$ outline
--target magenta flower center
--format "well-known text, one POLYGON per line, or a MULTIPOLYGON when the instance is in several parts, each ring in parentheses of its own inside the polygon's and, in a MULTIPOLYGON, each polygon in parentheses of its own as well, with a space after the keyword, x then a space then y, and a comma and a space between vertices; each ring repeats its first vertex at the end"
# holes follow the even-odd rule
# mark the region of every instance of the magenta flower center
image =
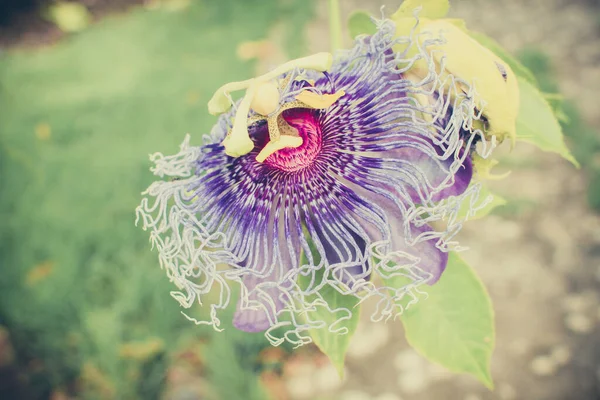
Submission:
POLYGON ((320 153, 322 146, 322 134, 318 119, 315 111, 308 109, 291 109, 283 112, 283 117, 290 126, 296 129, 303 142, 298 148, 285 148, 278 151, 266 158, 265 164, 289 172, 294 172, 305 168, 311 165, 316 156, 320 153))

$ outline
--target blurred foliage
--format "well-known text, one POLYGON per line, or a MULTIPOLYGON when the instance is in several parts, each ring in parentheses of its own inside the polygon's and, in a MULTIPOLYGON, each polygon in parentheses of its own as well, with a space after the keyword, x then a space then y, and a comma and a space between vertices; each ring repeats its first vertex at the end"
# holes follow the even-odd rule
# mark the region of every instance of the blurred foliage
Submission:
POLYGON ((152 181, 147 155, 156 151, 175 153, 186 132, 190 132, 196 145, 215 121, 206 111, 206 103, 215 89, 224 82, 247 78, 253 74, 253 64, 236 59, 236 47, 240 42, 264 38, 275 22, 286 21, 292 53, 301 53, 303 49, 297 33, 310 16, 311 5, 303 0, 223 0, 190 3, 189 7, 179 11, 138 8, 125 15, 105 19, 80 34, 65 39, 53 47, 31 51, 11 51, 0 58, 0 258, 3 267, 0 276, 0 324, 7 327, 17 355, 16 365, 22 384, 0 398, 48 398, 53 391, 78 392, 82 398, 160 398, 168 368, 177 353, 199 336, 215 342, 207 353, 209 375, 224 389, 220 399, 261 398, 255 377, 256 367, 248 368, 244 360, 253 358, 267 342, 262 336, 253 340, 229 331, 216 337, 211 328, 195 326, 181 315, 178 304, 168 295, 173 287, 158 266, 157 253, 149 251, 148 234, 133 225, 140 194, 152 181))
POLYGON ((14 16, 19 13, 35 8, 42 0, 0 0, 0 26, 9 23, 14 16))
POLYGON ((85 6, 81 3, 69 2, 57 2, 49 5, 44 14, 45 18, 57 25, 63 32, 77 32, 86 28, 91 23, 91 15, 85 6))
MULTIPOLYGON (((574 156, 578 160, 589 177, 588 202, 596 211, 600 211, 600 161, 597 156, 600 152, 600 136, 596 130, 585 122, 579 112, 574 102, 563 98, 559 95, 550 95, 548 99, 553 107, 559 111, 559 115, 562 115, 561 124, 565 135, 570 142, 570 147, 574 156)), ((519 58, 524 65, 533 71, 542 91, 552 94, 559 93, 558 85, 549 57, 538 49, 532 48, 527 48, 520 51, 519 58)))

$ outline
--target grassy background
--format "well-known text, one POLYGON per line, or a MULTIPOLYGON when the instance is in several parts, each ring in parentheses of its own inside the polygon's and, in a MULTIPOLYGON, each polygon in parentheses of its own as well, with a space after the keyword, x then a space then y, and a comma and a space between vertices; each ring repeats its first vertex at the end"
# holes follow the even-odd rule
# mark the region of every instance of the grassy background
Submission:
MULTIPOLYGON (((223 83, 253 76, 253 64, 238 60, 235 51, 240 42, 264 38, 274 23, 285 21, 291 53, 303 51, 298 34, 311 11, 310 3, 302 0, 280 2, 273 0, 218 1, 194 2, 181 11, 136 9, 124 15, 107 18, 80 34, 67 37, 54 46, 36 50, 12 51, 0 58, 0 294, 0 325, 7 326, 17 354, 19 382, 6 393, 7 398, 46 398, 54 390, 84 393, 85 398, 155 398, 162 392, 166 371, 176 353, 200 337, 212 338, 211 328, 198 328, 183 318, 175 301, 168 294, 172 287, 158 266, 157 255, 149 249, 148 234, 133 225, 140 194, 153 179, 147 155, 156 151, 175 153, 186 132, 192 134, 195 145, 215 121, 206 111, 206 103, 215 89, 223 83)), ((216 344, 205 356, 223 367, 213 365, 207 374, 221 380, 229 394, 223 398, 262 398, 251 368, 235 368, 235 346, 249 346, 254 355, 263 345, 262 337, 243 341, 230 329, 227 344, 216 344), (239 384, 231 385, 233 376, 239 384)))

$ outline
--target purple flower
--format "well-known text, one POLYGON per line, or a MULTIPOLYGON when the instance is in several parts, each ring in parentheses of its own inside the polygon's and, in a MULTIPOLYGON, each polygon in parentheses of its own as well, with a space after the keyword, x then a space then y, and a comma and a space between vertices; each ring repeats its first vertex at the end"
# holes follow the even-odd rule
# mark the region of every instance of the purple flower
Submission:
POLYGON ((476 196, 470 154, 482 135, 471 127, 477 116, 465 82, 458 85, 447 73, 445 79, 423 45, 409 58, 410 52, 397 53, 397 45, 414 41, 395 37, 393 23, 381 21, 376 35, 358 38, 353 49, 338 54, 328 72, 297 69, 273 79, 280 93, 274 111, 265 116, 251 109, 246 127, 252 143, 250 152, 236 157, 227 156, 223 143, 234 124, 238 107, 222 114, 201 147, 192 147, 188 136, 175 156, 152 155, 156 176, 176 178, 152 183, 137 211, 145 229, 151 229, 151 242, 158 248, 160 263, 179 290, 171 294, 187 309, 213 289, 218 295, 211 305, 210 321, 194 321, 220 327, 219 312, 231 302, 233 287, 240 287, 233 323, 239 329, 252 332, 265 331, 274 344, 284 340, 273 336, 275 328, 286 329, 285 339, 300 344, 308 339, 303 333, 321 322, 302 319, 302 315, 320 305, 337 314, 324 302, 310 302, 324 286, 362 299, 376 295, 380 300, 374 319, 388 318, 401 312, 421 284, 435 284, 445 269, 453 237, 460 227, 458 209, 465 196, 476 196), (427 61, 429 73, 417 79, 410 69, 418 59, 427 61), (281 137, 293 144, 274 151, 268 149, 281 137), (320 107, 312 105, 313 98, 326 99, 331 105, 320 107), (309 288, 299 284, 299 277, 313 277, 309 288), (390 282, 404 282, 396 288, 390 282))

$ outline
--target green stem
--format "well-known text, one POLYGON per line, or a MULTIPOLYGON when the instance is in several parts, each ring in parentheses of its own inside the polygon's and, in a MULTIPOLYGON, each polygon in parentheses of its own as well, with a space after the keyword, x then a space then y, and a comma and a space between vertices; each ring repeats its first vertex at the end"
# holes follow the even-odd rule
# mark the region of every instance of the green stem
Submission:
POLYGON ((331 51, 334 52, 337 50, 342 48, 342 30, 340 13, 339 6, 339 0, 329 0, 329 15, 330 35, 331 51))

